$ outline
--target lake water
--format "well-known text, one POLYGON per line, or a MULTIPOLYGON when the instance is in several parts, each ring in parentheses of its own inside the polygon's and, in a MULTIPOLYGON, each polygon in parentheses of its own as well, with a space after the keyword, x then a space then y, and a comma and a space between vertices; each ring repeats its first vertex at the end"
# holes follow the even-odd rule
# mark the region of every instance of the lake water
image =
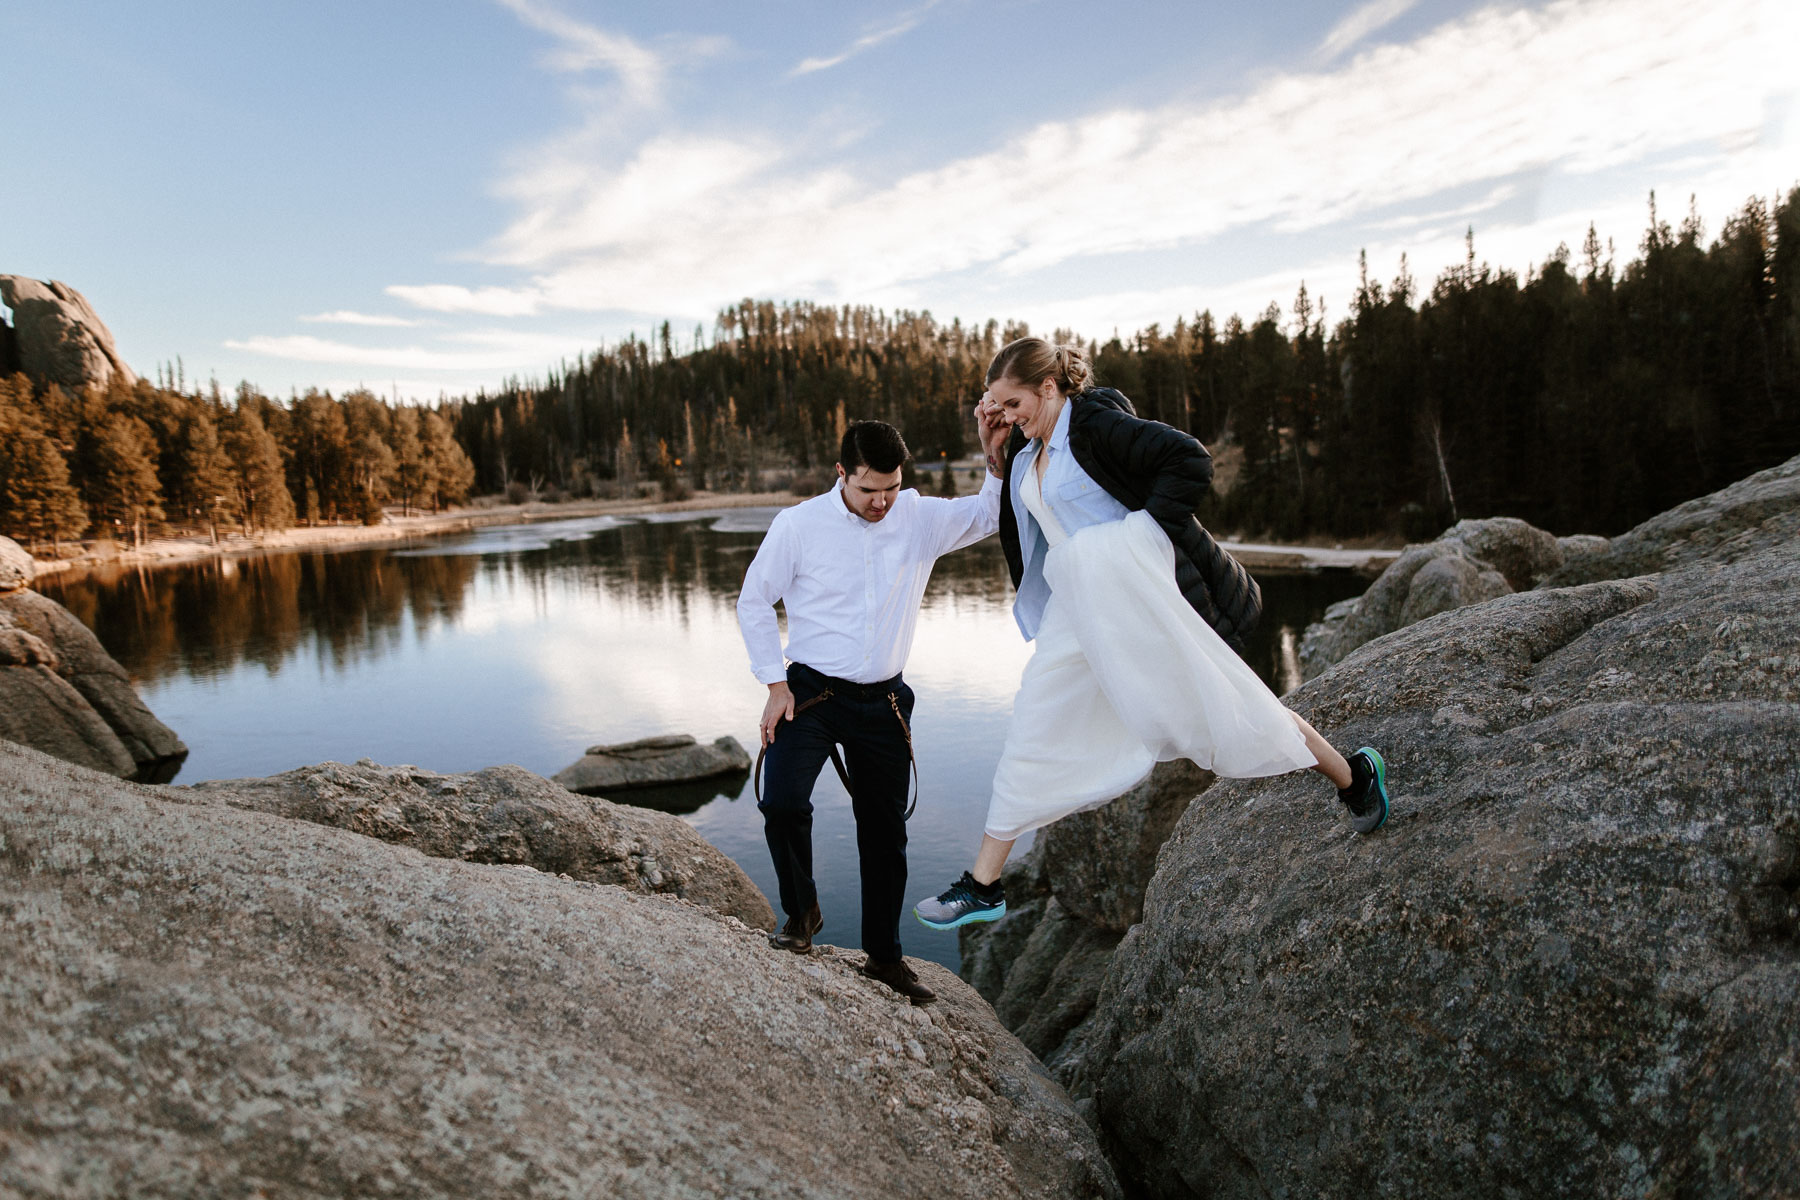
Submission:
MULTIPOLYGON (((175 782, 270 775, 310 763, 361 759, 456 773, 509 762, 549 776, 578 758, 587 746, 670 733, 735 737, 753 752, 765 689, 751 677, 734 617, 737 590, 773 509, 594 518, 498 528, 377 548, 289 552, 42 581, 40 587, 86 622, 132 675, 145 701, 191 748, 175 782)), ((907 675, 918 695, 915 730, 922 794, 908 833, 912 900, 939 890, 965 870, 980 839, 987 794, 1019 676, 1030 653, 1010 615, 1011 588, 997 539, 941 559, 926 595, 907 675)), ((1359 593, 1367 582, 1347 571, 1260 575, 1267 611, 1251 663, 1280 691, 1296 679, 1293 652, 1301 630, 1331 602, 1359 593)), ((854 947, 860 926, 854 830, 847 796, 828 767, 815 790, 815 860, 826 925, 819 940, 854 947)), ((777 891, 749 785, 732 780, 727 788, 620 797, 676 811, 741 865, 773 901, 777 891)), ((908 915, 901 930, 907 953, 957 967, 956 935, 922 928, 908 915)))

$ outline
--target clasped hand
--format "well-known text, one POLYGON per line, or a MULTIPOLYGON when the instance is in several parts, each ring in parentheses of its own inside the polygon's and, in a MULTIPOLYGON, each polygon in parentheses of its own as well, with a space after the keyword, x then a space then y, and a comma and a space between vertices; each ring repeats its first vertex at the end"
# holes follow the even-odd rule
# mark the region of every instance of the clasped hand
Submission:
POLYGON ((988 393, 984 393, 973 409, 984 456, 991 474, 1001 476, 1004 460, 1004 448, 1012 426, 1006 419, 1002 408, 988 393))

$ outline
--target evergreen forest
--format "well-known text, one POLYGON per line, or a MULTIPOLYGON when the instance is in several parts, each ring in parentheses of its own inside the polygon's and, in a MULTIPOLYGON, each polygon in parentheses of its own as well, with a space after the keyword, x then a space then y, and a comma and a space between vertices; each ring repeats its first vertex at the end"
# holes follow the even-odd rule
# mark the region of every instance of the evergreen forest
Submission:
MULTIPOLYGON (((1615 534, 1653 514, 1800 453, 1800 187, 1775 202, 1750 199, 1710 241, 1693 212, 1673 227, 1652 208, 1637 252, 1621 265, 1591 229, 1578 253, 1561 246, 1523 275, 1481 263, 1471 234, 1466 259, 1422 289, 1405 267, 1385 283, 1364 272, 1346 313, 1334 320, 1303 288, 1289 305, 1219 321, 1208 311, 1086 346, 1103 383, 1127 393, 1141 414, 1190 431, 1212 449, 1219 469, 1200 517, 1218 532, 1259 537, 1429 537, 1458 518, 1513 515, 1555 532, 1615 534)), ((379 521, 386 509, 437 509, 477 494, 556 498, 821 488, 846 421, 876 417, 899 426, 922 467, 975 451, 971 410, 991 356, 1024 325, 938 323, 929 314, 746 299, 680 345, 668 325, 530 379, 423 406, 390 404, 366 391, 271 398, 245 383, 232 397, 188 387, 176 374, 73 396, 15 375, 0 381, 0 531, 36 544, 100 533, 140 537, 167 527, 277 529, 301 521, 379 521)))

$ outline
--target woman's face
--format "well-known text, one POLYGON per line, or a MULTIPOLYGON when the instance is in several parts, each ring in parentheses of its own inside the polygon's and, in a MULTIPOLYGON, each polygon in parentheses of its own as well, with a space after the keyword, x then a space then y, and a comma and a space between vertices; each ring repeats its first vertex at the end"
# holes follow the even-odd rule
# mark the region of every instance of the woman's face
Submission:
POLYGON ((1028 438, 1046 438, 1052 433, 1060 411, 1059 394, 1053 379, 1047 377, 1034 389, 1006 376, 990 384, 985 399, 997 405, 1004 420, 1018 427, 1028 438))

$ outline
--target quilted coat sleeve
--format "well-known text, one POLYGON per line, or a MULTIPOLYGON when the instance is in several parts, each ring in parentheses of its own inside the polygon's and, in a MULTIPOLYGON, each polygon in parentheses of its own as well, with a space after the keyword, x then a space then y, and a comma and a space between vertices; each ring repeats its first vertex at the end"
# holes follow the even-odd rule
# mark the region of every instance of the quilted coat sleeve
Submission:
POLYGON ((1121 415, 1111 418, 1109 436, 1118 459, 1131 476, 1151 482, 1144 507, 1160 524, 1173 525, 1191 517, 1207 493, 1213 473, 1211 456, 1196 438, 1159 422, 1121 415))

